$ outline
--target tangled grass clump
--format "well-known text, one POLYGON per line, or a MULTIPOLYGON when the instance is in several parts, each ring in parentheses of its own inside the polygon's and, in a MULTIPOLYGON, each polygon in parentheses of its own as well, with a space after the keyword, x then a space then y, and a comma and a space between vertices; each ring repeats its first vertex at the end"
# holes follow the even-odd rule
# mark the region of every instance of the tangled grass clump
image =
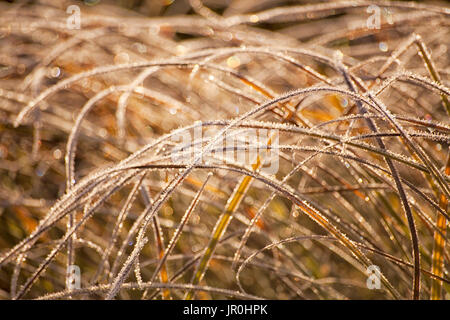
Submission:
POLYGON ((44 1, 0 3, 0 299, 222 299, 450 299, 448 235, 450 186, 450 110, 448 81, 450 72, 450 9, 444 5, 389 1, 327 1, 310 3, 276 0, 202 1, 136 2, 126 10, 108 2, 44 1), (217 156, 230 151, 247 152, 262 149, 252 163, 217 156), (79 29, 68 28, 66 8, 74 4, 81 8, 79 29), (368 267, 379 267, 381 287, 371 291, 366 284, 368 267), (269 151, 277 153, 277 172, 269 174, 263 170, 269 151), (72 288, 70 269, 74 264, 81 269, 80 288, 72 288), (207 133, 202 140, 192 140, 180 149, 176 137, 195 136, 196 132, 207 133), (221 146, 225 136, 232 133, 244 142, 231 148, 221 146), (264 142, 246 139, 253 130, 270 133, 264 142))

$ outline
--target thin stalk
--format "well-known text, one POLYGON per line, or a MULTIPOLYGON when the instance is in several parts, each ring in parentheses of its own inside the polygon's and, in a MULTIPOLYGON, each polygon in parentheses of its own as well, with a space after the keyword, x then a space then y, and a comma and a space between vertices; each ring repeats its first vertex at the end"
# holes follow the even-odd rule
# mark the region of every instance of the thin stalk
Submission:
MULTIPOLYGON (((432 267, 431 272, 443 278, 444 272, 444 252, 446 243, 446 239, 447 223, 446 217, 438 212, 437 215, 436 225, 440 232, 436 231, 434 233, 434 243, 432 257, 432 267)), ((440 300, 442 292, 442 281, 434 278, 432 280, 431 293, 430 300, 440 300)), ((441 194, 440 199, 440 207, 444 210, 448 212, 448 201, 444 194, 441 194)), ((446 175, 450 175, 450 155, 449 153, 445 170, 446 175)))
MULTIPOLYGON (((253 179, 251 176, 244 176, 239 184, 235 189, 227 204, 226 208, 216 225, 211 239, 206 249, 204 254, 199 263, 193 278, 192 281, 192 285, 197 285, 202 279, 205 273, 211 258, 219 241, 226 230, 228 225, 231 220, 233 214, 237 209, 239 205, 246 193, 253 179)), ((258 170, 262 164, 260 156, 258 154, 256 161, 252 166, 253 171, 258 170)), ((194 297, 194 291, 191 290, 186 293, 185 300, 192 300, 194 297)), ((268 142, 269 146, 271 143, 271 137, 268 142)))

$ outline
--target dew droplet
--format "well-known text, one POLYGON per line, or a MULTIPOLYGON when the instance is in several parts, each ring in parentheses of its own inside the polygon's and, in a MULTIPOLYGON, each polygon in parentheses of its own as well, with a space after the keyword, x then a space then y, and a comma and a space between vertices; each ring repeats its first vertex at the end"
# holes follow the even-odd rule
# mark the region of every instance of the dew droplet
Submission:
POLYGON ((53 152, 53 157, 57 160, 59 160, 61 158, 62 154, 61 150, 59 149, 55 149, 53 152))
POLYGON ((249 20, 251 21, 249 22, 256 23, 259 21, 259 17, 257 15, 253 14, 254 15, 251 15, 249 20))
POLYGON ((139 53, 143 54, 147 52, 147 48, 145 44, 137 42, 137 43, 134 44, 134 46, 139 53))
POLYGON ((177 45, 176 47, 176 51, 177 55, 182 55, 186 53, 187 49, 185 46, 181 45, 177 45))
POLYGON ((225 32, 221 34, 223 40, 226 41, 230 41, 234 38, 233 37, 232 33, 228 32, 225 32))
POLYGON ((106 138, 108 134, 107 130, 105 128, 101 128, 99 131, 99 135, 103 138, 106 138))
POLYGON ((227 65, 231 68, 236 68, 240 66, 241 62, 239 58, 235 56, 232 56, 227 59, 227 65))
POLYGON ((54 67, 50 69, 50 73, 49 71, 51 77, 56 78, 60 76, 61 72, 60 68, 58 67, 54 67))
POLYGON ((383 42, 380 42, 379 44, 379 48, 382 52, 386 52, 388 51, 388 47, 387 43, 383 42))

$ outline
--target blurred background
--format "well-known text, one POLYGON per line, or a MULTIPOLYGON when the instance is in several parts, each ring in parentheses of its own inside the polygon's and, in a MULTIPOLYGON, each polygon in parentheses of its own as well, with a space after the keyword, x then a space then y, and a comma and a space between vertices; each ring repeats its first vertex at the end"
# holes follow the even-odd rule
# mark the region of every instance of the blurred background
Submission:
MULTIPOLYGON (((290 90, 317 86, 323 76, 334 86, 344 86, 338 72, 319 59, 286 49, 304 49, 332 59, 340 59, 368 85, 378 86, 401 69, 429 78, 430 74, 415 45, 396 55, 412 34, 419 34, 429 49, 442 84, 449 86, 449 1, 416 1, 433 9, 395 6, 380 7, 380 26, 376 30, 366 27, 371 14, 364 6, 353 8, 342 1, 214 0, 203 1, 171 0, 0 1, 0 254, 4 254, 28 236, 56 202, 66 194, 67 176, 64 161, 68 137, 84 104, 105 88, 130 84, 140 76, 143 69, 125 69, 84 78, 54 91, 15 128, 14 121, 22 109, 46 90, 76 74, 104 66, 177 58, 191 64, 186 67, 160 69, 137 81, 135 85, 147 89, 125 99, 127 106, 125 127, 118 125, 117 107, 123 97, 121 92, 114 92, 99 101, 86 117, 81 126, 75 161, 76 183, 98 169, 113 165, 163 135, 199 120, 233 119, 265 101, 290 90), (255 13, 273 9, 309 5, 308 10, 289 16, 289 9, 279 16, 265 18, 255 13), (222 53, 222 49, 255 47, 285 55, 281 59, 252 52, 222 53), (66 28, 70 4, 79 6, 81 28, 72 30, 66 28), (212 53, 219 55, 210 62, 227 71, 196 69, 194 65, 212 53), (390 59, 393 65, 377 74, 390 59), (288 59, 309 67, 304 70, 288 59), (323 11, 313 6, 325 4, 323 11)), ((410 298, 413 260, 408 226, 397 192, 388 178, 357 163, 320 155, 289 181, 289 186, 325 208, 324 212, 349 238, 399 258, 402 264, 364 250, 382 270, 402 298, 410 298)), ((287 244, 283 250, 270 249, 257 256, 242 273, 242 283, 248 293, 272 299, 392 299, 386 290, 367 290, 364 270, 340 243, 306 240, 287 244), (318 282, 304 281, 305 276, 318 282)), ((190 284, 193 274, 192 259, 199 256, 208 243, 217 220, 242 176, 217 169, 167 264, 169 276, 177 276, 173 283, 190 284)), ((394 114, 423 122, 405 122, 406 130, 440 134, 445 138, 425 139, 422 145, 439 169, 445 169, 448 152, 448 116, 439 95, 428 88, 401 83, 390 88, 381 96, 394 114)), ((82 269, 82 288, 109 283, 111 276, 99 276, 98 269, 123 205, 133 187, 131 183, 115 192, 77 233, 75 262, 82 269)), ((271 193, 267 186, 257 182, 247 191, 207 272, 203 285, 239 291, 231 263, 245 228, 271 193)), ((310 219, 298 211, 286 197, 276 196, 257 224, 257 229, 244 248, 242 260, 272 242, 292 236, 326 233, 310 219)), ((205 180, 206 172, 191 174, 158 212, 161 237, 157 238, 149 231, 150 244, 144 247, 140 259, 142 276, 145 282, 151 277, 161 251, 158 238, 167 246, 187 208, 205 180)), ((62 218, 40 237, 24 260, 12 260, 0 268, 0 299, 11 299, 65 233, 67 221, 62 218)), ((301 115, 289 123, 313 128, 352 113, 350 99, 338 94, 325 94, 310 98, 293 100, 291 107, 301 115)), ((437 212, 428 202, 408 189, 421 242, 422 269, 432 270, 437 212)), ((66 249, 63 249, 23 297, 32 298, 65 290, 66 249)), ((144 197, 138 196, 131 207, 105 265, 114 264, 121 243, 125 243, 125 257, 131 253, 135 236, 128 238, 129 232, 148 204, 144 197)), ((439 192, 410 164, 398 163, 401 175, 439 204, 439 192)), ((143 183, 151 197, 158 195, 178 171, 170 168, 149 171, 143 183)), ((281 180, 300 161, 307 159, 308 152, 287 150, 275 178, 281 180)), ((328 131, 340 136, 371 133, 362 121, 355 124, 354 131, 348 121, 341 127, 333 124, 328 131)), ((314 138, 282 133, 279 144, 317 147, 322 145, 314 138)), ((258 116, 257 120, 286 124, 283 109, 275 108, 258 116)), ((388 144, 389 150, 416 162, 402 142, 392 139, 388 144)), ((386 167, 382 156, 357 149, 355 155, 386 167)), ((423 273, 421 298, 430 299, 432 284, 431 277, 423 273)), ((229 298, 227 294, 198 291, 197 299, 229 298)), ((140 291, 120 290, 120 299, 141 298, 140 291)), ((448 277, 448 247, 444 249, 443 276, 448 277)), ((444 281, 441 298, 449 300, 450 286, 444 281)), ((184 290, 173 289, 170 298, 184 298, 184 290)), ((155 151, 157 155, 167 154, 172 146, 168 144, 155 151)), ((160 299, 169 297, 155 289, 148 295, 160 299)), ((78 298, 102 298, 103 293, 95 292, 78 298)), ((380 121, 380 129, 391 129, 380 121)))

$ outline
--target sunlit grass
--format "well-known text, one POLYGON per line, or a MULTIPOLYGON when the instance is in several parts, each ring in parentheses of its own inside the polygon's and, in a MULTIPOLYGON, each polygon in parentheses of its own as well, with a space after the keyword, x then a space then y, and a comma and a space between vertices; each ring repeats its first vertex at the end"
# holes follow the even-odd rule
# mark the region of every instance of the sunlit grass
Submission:
POLYGON ((449 27, 449 6, 383 1, 302 2, 297 5, 276 0, 261 3, 253 0, 242 1, 242 8, 192 0, 188 9, 175 1, 151 7, 135 5, 126 9, 103 2, 90 7, 74 1, 81 8, 80 29, 67 29, 66 1, 26 5, 0 2, 0 298, 81 299, 203 299, 235 298, 250 299, 450 299, 448 235, 450 185, 449 27), (81 268, 81 288, 67 289, 68 267, 74 264, 81 268), (368 266, 379 266, 381 289, 371 290, 366 285, 368 266), (262 150, 251 162, 219 156, 231 151, 247 152, 262 150), (268 174, 263 169, 268 152, 277 151, 278 172, 268 174), (376 3, 380 12, 380 26, 369 28, 367 7, 376 3), (255 129, 272 133, 262 144, 245 139, 255 129), (230 148, 221 144, 227 134, 247 142, 230 148), (192 140, 179 149, 180 135, 195 137, 201 132, 204 140, 192 140))

